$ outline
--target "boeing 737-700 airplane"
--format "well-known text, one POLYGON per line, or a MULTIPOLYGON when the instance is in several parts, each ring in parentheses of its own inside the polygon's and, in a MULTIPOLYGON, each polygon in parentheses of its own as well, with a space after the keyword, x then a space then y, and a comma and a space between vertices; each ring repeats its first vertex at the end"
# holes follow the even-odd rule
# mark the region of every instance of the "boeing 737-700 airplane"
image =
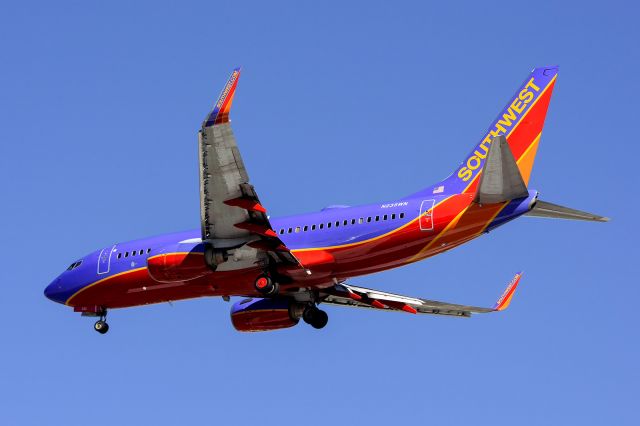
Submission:
POLYGON ((277 218, 269 217, 249 179, 231 128, 229 115, 241 69, 234 70, 213 109, 206 117, 199 132, 200 203, 201 229, 115 244, 102 248, 75 261, 44 290, 47 298, 71 307, 82 315, 98 317, 94 329, 103 334, 108 331, 107 310, 206 296, 244 297, 231 307, 231 321, 238 331, 263 331, 291 327, 301 320, 318 329, 327 325, 328 315, 317 306, 323 304, 461 317, 502 310, 508 306, 521 276, 517 273, 493 308, 487 308, 445 303, 359 287, 351 284, 350 279, 412 263, 454 248, 523 215, 605 222, 607 218, 538 200, 538 192, 527 188, 548 107, 557 77, 558 67, 535 68, 518 89, 478 143, 448 178, 415 193, 388 201, 355 207, 331 206, 314 213, 277 218))

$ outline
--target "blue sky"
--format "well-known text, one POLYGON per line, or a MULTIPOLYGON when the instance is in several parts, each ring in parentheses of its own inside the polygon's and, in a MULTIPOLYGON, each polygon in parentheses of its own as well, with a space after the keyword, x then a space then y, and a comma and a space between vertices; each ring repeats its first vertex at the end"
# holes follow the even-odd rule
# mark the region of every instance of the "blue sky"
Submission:
POLYGON ((0 6, 0 167, 2 214, 0 325, 0 423, 4 425, 133 424, 257 423, 267 425, 304 421, 309 424, 364 422, 381 425, 399 421, 489 424, 633 424, 640 380, 637 305, 637 143, 639 50, 638 9, 633 2, 329 2, 24 2, 0 6), (461 303, 491 305, 516 270, 525 270, 520 290, 507 312, 464 320, 331 308, 329 326, 320 332, 302 326, 276 333, 238 334, 230 326, 227 304, 214 298, 111 312, 109 334, 101 337, 91 329, 93 322, 43 298, 42 289, 77 257, 115 242, 199 226, 196 131, 234 65, 244 66, 231 117, 251 179, 272 216, 313 211, 330 204, 359 204, 409 194, 448 175, 480 137, 532 67, 558 63, 561 68, 531 182, 544 199, 613 217, 608 225, 523 218, 454 251, 408 267, 355 280, 354 284, 461 303))

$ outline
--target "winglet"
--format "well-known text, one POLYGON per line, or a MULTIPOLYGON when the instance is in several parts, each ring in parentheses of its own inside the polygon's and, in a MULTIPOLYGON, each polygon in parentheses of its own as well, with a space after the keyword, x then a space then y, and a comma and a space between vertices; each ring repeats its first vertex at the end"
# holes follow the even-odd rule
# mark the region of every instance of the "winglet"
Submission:
POLYGON ((208 127, 219 124, 227 123, 229 120, 229 114, 237 85, 241 70, 241 68, 239 67, 234 69, 219 97, 212 111, 208 115, 203 123, 203 127, 208 127))
POLYGON ((514 277, 509 284, 501 296, 493 307, 493 311, 502 311, 506 309, 509 305, 511 301, 517 287, 522 276, 522 272, 518 272, 514 277))

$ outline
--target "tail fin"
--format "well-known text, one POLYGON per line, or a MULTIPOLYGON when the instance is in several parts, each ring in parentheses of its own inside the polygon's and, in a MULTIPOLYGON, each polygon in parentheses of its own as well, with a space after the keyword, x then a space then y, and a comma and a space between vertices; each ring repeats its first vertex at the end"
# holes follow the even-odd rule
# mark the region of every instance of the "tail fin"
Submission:
POLYGON ((531 216, 549 218, 553 218, 575 220, 606 222, 609 221, 609 218, 582 211, 573 209, 550 203, 542 201, 537 201, 532 210, 526 213, 526 215, 531 216))
POLYGON ((492 140, 498 136, 502 135, 506 136, 509 147, 513 155, 525 185, 527 186, 541 135, 548 107, 558 72, 557 66, 535 68, 530 74, 511 98, 503 110, 493 122, 481 142, 476 146, 455 171, 452 175, 439 184, 442 189, 447 192, 468 193, 476 192, 480 175, 487 157, 492 140))

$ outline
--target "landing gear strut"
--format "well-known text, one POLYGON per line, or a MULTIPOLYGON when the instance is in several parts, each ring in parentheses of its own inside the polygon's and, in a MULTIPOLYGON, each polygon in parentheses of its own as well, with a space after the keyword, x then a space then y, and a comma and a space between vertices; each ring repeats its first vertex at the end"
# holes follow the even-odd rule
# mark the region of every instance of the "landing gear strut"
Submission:
POLYGON ((311 326, 316 329, 321 329, 327 325, 328 321, 328 316, 326 312, 312 305, 307 307, 304 311, 302 317, 305 322, 311 326))
POLYGON ((103 334, 107 333, 109 329, 109 325, 106 321, 106 311, 101 315, 99 320, 95 322, 94 326, 94 330, 101 334, 103 334))
POLYGON ((278 294, 279 287, 278 283, 274 281, 269 275, 264 274, 257 277, 254 283, 255 288, 261 295, 266 296, 274 296, 278 294))

